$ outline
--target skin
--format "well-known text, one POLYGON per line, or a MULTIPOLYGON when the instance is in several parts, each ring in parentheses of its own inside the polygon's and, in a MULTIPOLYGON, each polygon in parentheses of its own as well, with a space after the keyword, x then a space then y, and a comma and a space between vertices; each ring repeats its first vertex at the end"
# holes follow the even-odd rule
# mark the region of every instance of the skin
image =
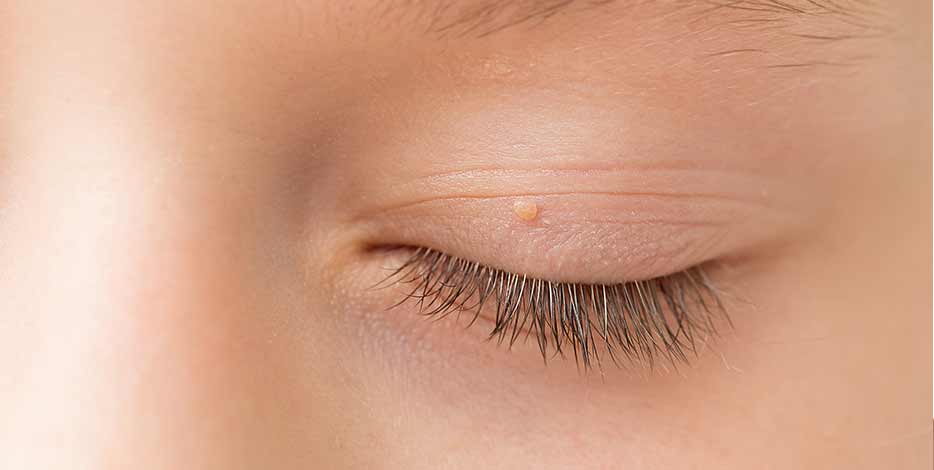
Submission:
POLYGON ((807 12, 665 3, 574 5, 544 20, 503 27, 521 14, 508 7, 480 26, 466 1, 429 25, 431 7, 371 1, 212 2, 48 2, 20 0, 0 8, 0 296, 0 468, 410 468, 931 468, 931 30, 929 1, 836 2, 848 11, 816 15, 808 2, 785 2, 807 12), (399 254, 381 249, 393 245, 425 246, 514 272, 556 281, 612 283, 663 276, 700 263, 715 263, 712 276, 725 291, 734 328, 705 346, 689 366, 579 371, 571 360, 542 361, 533 343, 508 348, 484 341, 487 330, 458 320, 425 321, 411 304, 387 311, 406 291, 373 288, 399 254), (537 205, 535 220, 522 221, 512 209, 517 199, 537 205))

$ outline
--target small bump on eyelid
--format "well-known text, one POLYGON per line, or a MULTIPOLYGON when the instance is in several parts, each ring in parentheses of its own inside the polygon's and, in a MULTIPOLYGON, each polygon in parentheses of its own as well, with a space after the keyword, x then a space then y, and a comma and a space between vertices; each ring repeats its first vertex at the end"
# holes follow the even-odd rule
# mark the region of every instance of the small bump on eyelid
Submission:
POLYGON ((532 221, 537 218, 539 211, 538 205, 534 202, 520 199, 513 204, 513 210, 517 217, 525 221, 532 221))

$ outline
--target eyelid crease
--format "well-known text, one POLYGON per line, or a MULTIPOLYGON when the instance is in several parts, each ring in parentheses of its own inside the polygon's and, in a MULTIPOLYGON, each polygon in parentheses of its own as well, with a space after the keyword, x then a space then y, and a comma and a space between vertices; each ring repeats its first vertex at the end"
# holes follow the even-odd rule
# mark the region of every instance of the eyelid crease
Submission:
POLYGON ((648 197, 721 201, 752 205, 771 209, 771 206, 756 200, 731 197, 727 195, 713 194, 689 194, 646 192, 620 192, 598 191, 568 191, 566 192, 513 192, 505 194, 487 195, 458 194, 454 195, 431 197, 412 201, 392 206, 383 206, 371 212, 361 212, 357 217, 362 218, 370 216, 377 212, 381 213, 400 210, 431 202, 458 200, 492 200, 528 197, 539 197, 581 195, 627 197, 648 197))
MULTIPOLYGON (((419 179, 454 176, 498 175, 522 172, 549 173, 579 173, 584 174, 617 173, 632 171, 654 172, 673 171, 685 171, 689 170, 696 173, 705 173, 742 174, 756 176, 765 176, 765 174, 757 172, 752 168, 728 167, 721 166, 716 168, 710 168, 707 163, 690 160, 672 160, 664 162, 652 161, 648 162, 628 161, 622 165, 618 162, 608 162, 604 165, 599 163, 589 163, 585 165, 552 164, 547 168, 533 167, 505 168, 501 166, 484 166, 462 169, 444 171, 420 175, 419 179)), ((719 166, 724 162, 718 162, 719 166)))
POLYGON ((457 170, 421 176, 413 180, 396 183, 403 191, 413 187, 419 192, 432 194, 415 199, 383 205, 358 213, 356 219, 364 218, 379 213, 398 210, 429 202, 451 200, 494 200, 506 198, 525 198, 567 196, 585 196, 677 199, 733 203, 771 210, 780 208, 771 198, 775 186, 785 184, 775 178, 756 177, 744 171, 702 170, 700 177, 697 170, 656 170, 648 172, 629 172, 618 168, 611 169, 591 168, 563 169, 479 169, 457 170), (535 191, 528 188, 547 185, 549 190, 535 191), (655 184, 646 183, 648 173, 648 178, 660 178, 655 184), (630 190, 613 190, 612 187, 630 186, 630 190), (709 187, 717 187, 720 191, 704 191, 709 187), (740 183, 734 184, 724 178, 732 178, 740 183), (735 187, 734 191, 725 191, 724 187, 735 187), (608 189, 593 189, 597 185, 608 189), (676 188, 666 192, 665 187, 676 188), (456 192, 451 192, 449 188, 457 188, 456 192), (699 181, 703 177, 709 182, 699 181))

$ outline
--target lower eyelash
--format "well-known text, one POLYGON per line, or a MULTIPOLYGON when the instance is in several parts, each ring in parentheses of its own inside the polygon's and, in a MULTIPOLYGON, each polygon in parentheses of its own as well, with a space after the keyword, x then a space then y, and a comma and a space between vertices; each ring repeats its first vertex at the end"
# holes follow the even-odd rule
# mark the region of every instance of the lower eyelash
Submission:
POLYGON ((468 326, 474 324, 485 306, 496 307, 490 338, 512 346, 522 334, 534 337, 546 362, 550 351, 563 357, 569 351, 577 363, 587 369, 594 363, 600 364, 602 352, 619 366, 629 363, 647 364, 651 368, 660 356, 672 364, 687 363, 689 356, 697 356, 697 346, 718 333, 716 326, 720 319, 730 322, 718 292, 701 266, 657 278, 609 285, 553 282, 507 272, 426 248, 416 248, 408 259, 379 285, 402 284, 410 287, 408 293, 393 308, 413 301, 421 314, 438 318, 454 312, 473 312, 473 317, 468 326))

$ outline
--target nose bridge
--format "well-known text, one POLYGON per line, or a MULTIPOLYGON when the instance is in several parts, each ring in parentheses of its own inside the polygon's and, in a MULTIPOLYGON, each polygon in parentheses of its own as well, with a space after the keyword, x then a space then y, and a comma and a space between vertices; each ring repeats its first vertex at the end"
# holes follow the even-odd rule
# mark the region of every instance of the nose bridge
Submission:
MULTIPOLYGON (((141 138, 99 119, 96 134, 80 132, 81 122, 58 129, 57 138, 30 138, 6 161, 2 182, 5 203, 0 218, 0 327, 11 341, 0 345, 0 417, 0 440, 8 445, 0 459, 0 468, 82 468, 73 464, 88 459, 95 468, 112 459, 115 448, 130 455, 162 450, 153 461, 196 463, 193 448, 214 445, 208 437, 225 414, 213 398, 223 389, 229 399, 236 393, 237 327, 241 276, 240 265, 224 228, 237 225, 230 211, 217 210, 223 201, 210 197, 215 186, 205 188, 197 178, 186 177, 186 165, 151 156, 171 149, 153 149, 141 138), (18 459, 45 457, 49 462, 18 459), (36 452, 40 448, 58 449, 54 452, 36 452)), ((231 454, 202 451, 198 458, 231 454)))
POLYGON ((292 171, 292 162, 261 158, 268 149, 264 133, 233 132, 229 121, 280 122, 284 119, 252 119, 268 100, 255 99, 251 75, 224 72, 227 62, 214 55, 226 39, 162 8, 109 1, 106 15, 87 15, 82 6, 21 2, 10 21, 0 20, 16 41, 0 44, 0 188, 0 378, 0 468, 128 468, 229 468, 243 468, 243 454, 263 442, 271 448, 279 445, 275 436, 251 425, 258 420, 287 419, 275 396, 292 381, 285 347, 267 339, 278 330, 277 318, 304 310, 302 263, 295 263, 299 237, 304 231, 303 202, 281 183, 292 171))

